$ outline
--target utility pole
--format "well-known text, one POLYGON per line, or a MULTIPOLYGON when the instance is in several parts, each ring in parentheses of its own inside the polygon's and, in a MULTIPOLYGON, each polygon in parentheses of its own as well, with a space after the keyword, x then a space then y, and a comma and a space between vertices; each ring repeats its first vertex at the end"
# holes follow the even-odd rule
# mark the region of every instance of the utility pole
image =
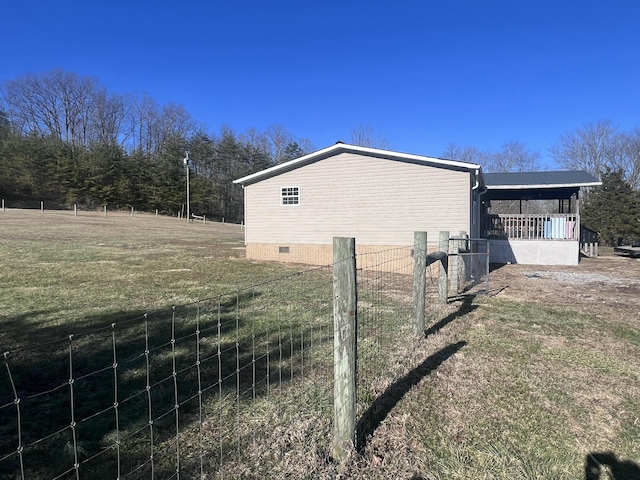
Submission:
POLYGON ((189 197, 190 193, 189 188, 189 151, 185 151, 184 165, 186 168, 186 215, 187 223, 191 222, 190 221, 190 204, 189 197))

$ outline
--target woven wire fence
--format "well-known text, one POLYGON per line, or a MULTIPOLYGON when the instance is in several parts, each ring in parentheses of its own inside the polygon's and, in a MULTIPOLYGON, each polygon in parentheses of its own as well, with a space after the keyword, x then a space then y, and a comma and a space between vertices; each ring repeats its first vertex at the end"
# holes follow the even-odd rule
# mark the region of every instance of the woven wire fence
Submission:
MULTIPOLYGON (((421 338, 414 330, 414 250, 420 245, 375 251, 364 249, 341 261, 355 261, 357 295, 336 290, 335 265, 306 270, 220 296, 83 331, 39 345, 4 351, 4 367, 0 374, 0 472, 8 472, 3 478, 29 479, 176 478, 298 478, 326 472, 337 440, 335 429, 343 410, 334 410, 334 397, 344 389, 354 389, 353 404, 344 408, 354 409, 358 425, 352 425, 356 447, 372 434, 385 412, 385 400, 396 381, 416 366, 414 348, 421 338), (339 383, 344 377, 333 361, 338 339, 353 341, 357 356, 348 360, 357 364, 357 380, 348 385, 339 383), (357 312, 357 328, 335 331, 335 302, 357 301, 357 307, 345 312, 357 312)), ((437 303, 438 264, 432 263, 426 270, 427 304, 437 303)), ((426 245, 428 251, 439 250, 437 241, 426 245)))
POLYGON ((0 378, 0 469, 3 478, 36 479, 158 478, 234 478, 246 476, 278 476, 278 467, 293 475, 308 475, 310 464, 324 462, 331 435, 333 312, 331 302, 331 267, 314 269, 210 299, 117 322, 32 347, 6 351, 0 378), (290 458, 292 452, 306 459, 303 463, 290 458))
POLYGON ((360 408, 368 407, 371 402, 380 395, 392 380, 405 371, 400 361, 389 362, 391 356, 396 360, 407 355, 403 348, 412 335, 413 247, 400 247, 382 251, 357 255, 358 277, 358 399, 360 408))
MULTIPOLYGON (((400 247, 374 252, 362 252, 357 255, 358 275, 358 368, 357 413, 356 446, 361 449, 388 409, 389 394, 395 383, 419 363, 415 355, 415 348, 424 336, 414 332, 415 315, 413 294, 414 284, 414 250, 421 247, 433 252, 439 248, 438 242, 430 242, 425 245, 416 245, 409 247, 400 247)), ((426 275, 427 304, 433 305, 437 303, 438 264, 434 263, 427 268, 426 275)))

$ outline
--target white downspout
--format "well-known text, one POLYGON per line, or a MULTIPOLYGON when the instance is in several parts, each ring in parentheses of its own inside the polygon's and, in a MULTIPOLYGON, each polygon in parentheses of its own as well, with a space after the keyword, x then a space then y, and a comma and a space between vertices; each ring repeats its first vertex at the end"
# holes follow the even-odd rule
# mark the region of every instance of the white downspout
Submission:
POLYGON ((245 248, 247 245, 247 221, 246 223, 247 217, 246 213, 247 211, 247 198, 245 184, 242 184, 244 205, 243 206, 243 224, 244 236, 244 240, 245 248))

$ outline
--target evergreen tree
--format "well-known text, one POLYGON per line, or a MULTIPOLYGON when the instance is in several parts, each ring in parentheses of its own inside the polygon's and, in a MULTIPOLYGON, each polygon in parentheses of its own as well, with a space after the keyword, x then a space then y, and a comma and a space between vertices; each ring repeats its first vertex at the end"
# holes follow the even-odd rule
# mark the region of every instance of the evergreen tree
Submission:
POLYGON ((582 224, 599 232, 601 240, 607 245, 613 245, 628 244, 640 238, 640 193, 632 188, 630 184, 626 181, 622 170, 606 171, 602 177, 603 185, 590 192, 582 211, 581 220, 582 224))
POLYGON ((292 142, 288 144, 283 153, 282 159, 282 163, 301 157, 306 154, 304 152, 297 142, 292 142))

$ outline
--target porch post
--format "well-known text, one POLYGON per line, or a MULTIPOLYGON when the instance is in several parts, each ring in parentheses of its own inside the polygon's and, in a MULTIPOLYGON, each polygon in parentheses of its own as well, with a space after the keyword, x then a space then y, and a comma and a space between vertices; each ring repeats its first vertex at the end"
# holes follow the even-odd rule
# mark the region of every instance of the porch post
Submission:
POLYGON ((576 220, 575 235, 577 240, 580 242, 581 230, 580 207, 580 202, 581 204, 579 197, 580 193, 580 189, 579 187, 576 193, 576 215, 575 213, 576 220))

